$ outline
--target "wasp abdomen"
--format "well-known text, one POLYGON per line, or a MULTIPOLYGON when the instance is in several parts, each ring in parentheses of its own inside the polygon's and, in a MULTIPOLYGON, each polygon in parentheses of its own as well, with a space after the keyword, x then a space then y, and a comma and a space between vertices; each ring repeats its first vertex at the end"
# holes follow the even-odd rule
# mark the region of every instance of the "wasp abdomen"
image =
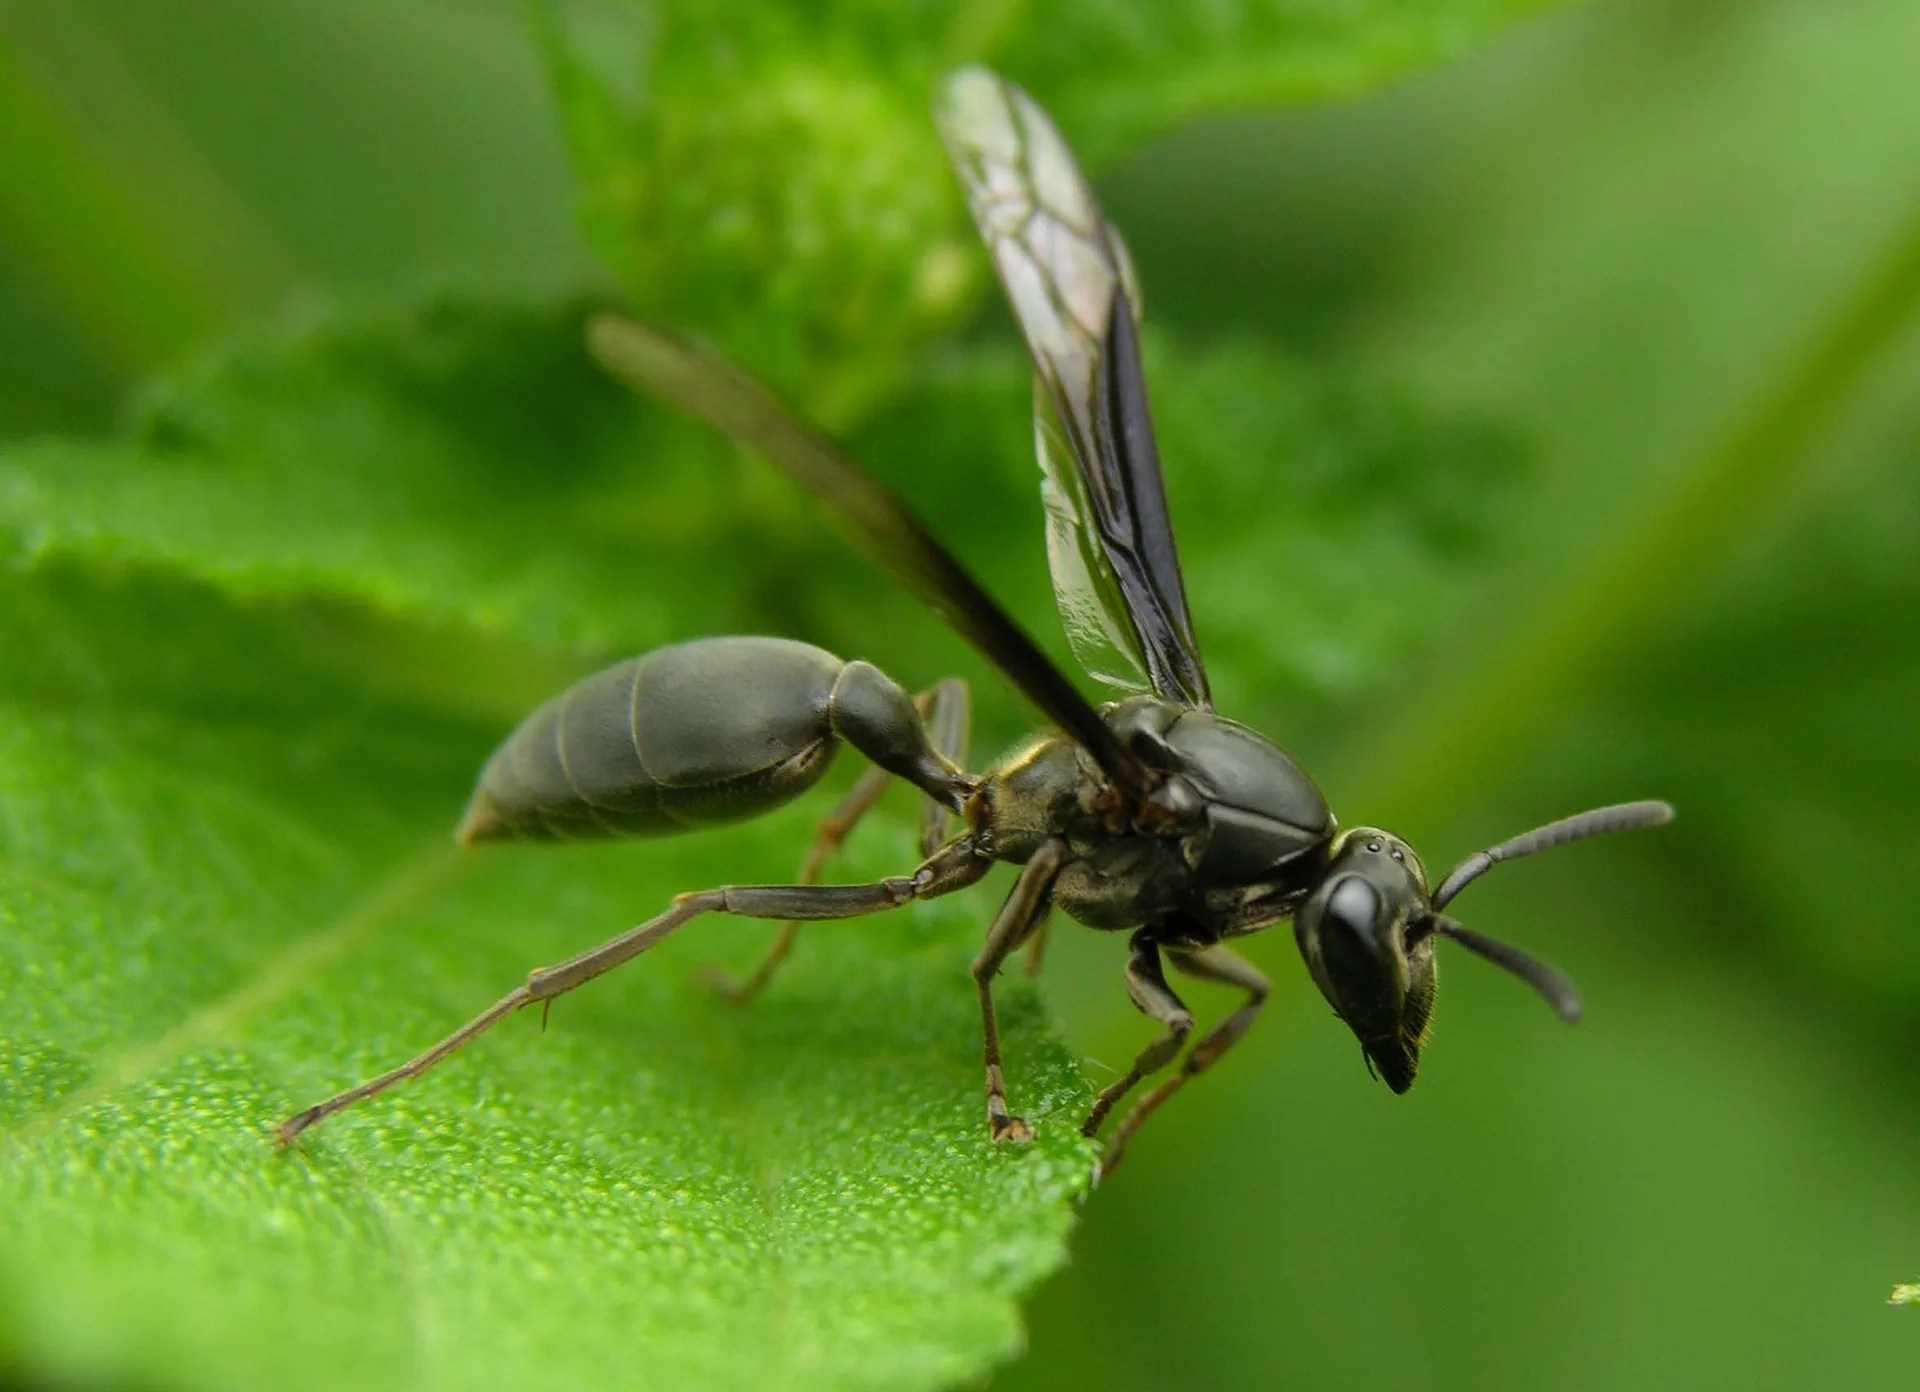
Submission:
POLYGON ((865 663, 849 663, 803 642, 763 637, 719 637, 663 648, 591 675, 533 712, 486 763, 457 835, 462 842, 490 839, 583 839, 670 834, 750 818, 785 803, 817 782, 837 753, 836 692, 857 669, 893 686, 865 663))

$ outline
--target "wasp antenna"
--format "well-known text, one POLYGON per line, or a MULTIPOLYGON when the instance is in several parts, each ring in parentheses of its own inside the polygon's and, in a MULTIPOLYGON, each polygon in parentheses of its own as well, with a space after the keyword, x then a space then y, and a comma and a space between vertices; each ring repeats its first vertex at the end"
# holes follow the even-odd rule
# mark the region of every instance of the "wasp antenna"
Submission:
POLYGON ((1569 979, 1554 968, 1512 946, 1473 931, 1446 916, 1435 914, 1430 919, 1432 930, 1511 972, 1526 982, 1569 1024, 1577 1022, 1582 1014, 1582 1005, 1578 992, 1569 979))
POLYGON ((1673 806, 1660 800, 1644 800, 1601 807, 1545 824, 1465 859, 1450 871, 1430 900, 1435 911, 1441 909, 1467 885, 1496 864, 1597 835, 1661 825, 1673 819, 1673 806))

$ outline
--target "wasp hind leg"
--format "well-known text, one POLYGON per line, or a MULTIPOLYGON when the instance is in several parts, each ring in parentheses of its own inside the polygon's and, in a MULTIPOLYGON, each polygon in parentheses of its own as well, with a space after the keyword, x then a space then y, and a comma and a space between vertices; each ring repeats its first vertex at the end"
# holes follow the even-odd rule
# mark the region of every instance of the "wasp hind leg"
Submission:
MULTIPOLYGON (((863 773, 839 804, 817 825, 816 838, 802 862, 796 882, 803 886, 817 883, 827 861, 888 788, 892 775, 876 766, 863 773)), ((968 745, 969 697, 965 681, 951 677, 913 698, 935 752, 955 767, 964 768, 968 745)), ((791 951, 799 932, 799 920, 784 921, 758 964, 743 978, 733 978, 713 964, 702 968, 696 977, 734 1005, 746 1005, 760 994, 791 951)), ((929 857, 947 838, 953 809, 929 792, 923 799, 921 854, 929 857)))
POLYGON ((537 1002, 544 1004, 637 957, 695 918, 712 912, 783 921, 846 919, 897 908, 915 900, 934 897, 971 885, 984 876, 992 863, 974 855, 966 842, 957 842, 918 867, 913 874, 857 885, 726 886, 678 896, 663 914, 558 964, 533 970, 523 984, 444 1039, 402 1065, 287 1118, 274 1130, 275 1141, 283 1147, 310 1127, 332 1115, 424 1073, 516 1011, 537 1002))

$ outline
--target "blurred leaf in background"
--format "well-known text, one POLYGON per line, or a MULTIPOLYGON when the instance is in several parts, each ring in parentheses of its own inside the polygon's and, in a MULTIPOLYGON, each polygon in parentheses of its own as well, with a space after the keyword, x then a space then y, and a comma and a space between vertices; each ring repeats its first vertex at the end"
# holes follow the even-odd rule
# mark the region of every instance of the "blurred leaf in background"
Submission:
MULTIPOLYGON (((1590 1008, 1577 1034, 1560 1035, 1536 1005, 1470 961, 1445 965, 1435 1041, 1416 1093, 1398 1104, 1378 1094, 1271 940, 1253 949, 1295 988, 1217 1088, 1191 1095, 1184 1125, 1093 1209, 1070 1268, 1033 1306, 1034 1354, 999 1377, 1009 1389, 1084 1378, 1117 1388, 1250 1382, 1312 1386, 1905 1388, 1914 1381, 1913 1335, 1877 1301, 1917 1241, 1912 882, 1920 864, 1920 722, 1916 722, 1920 354, 1912 333, 1920 123, 1920 17, 1909 4, 1691 4, 1633 0, 1584 7, 1504 38, 1466 64, 1350 108, 1183 131, 1119 172, 1111 199, 1147 276, 1196 268, 1155 301, 1189 335, 1255 321, 1325 359, 1394 375, 1429 399, 1506 419, 1536 446, 1538 467, 1458 625, 1371 698, 1256 719, 1296 735, 1340 810, 1405 830, 1440 863, 1542 817, 1605 797, 1659 792, 1681 808, 1670 830, 1499 872, 1460 904, 1467 921, 1544 953, 1580 979, 1590 1008)), ((1100 1058, 1124 1057, 1140 1029, 1072 996, 1073 1036, 1100 1058)))
MULTIPOLYGON (((590 244, 638 307, 717 338, 800 394, 918 500, 1019 611, 1049 630, 1019 358, 996 311, 979 340, 954 337, 984 283, 925 116, 930 83, 953 62, 990 57, 1041 91, 1094 159, 1185 118, 1251 103, 1347 95, 1464 48, 1524 4, 1268 3, 1187 19, 1088 3, 1037 14, 853 6, 800 21, 773 7, 540 6, 534 43, 508 4, 88 3, 0 8, 0 561, 0 957, 6 1012, 0 1355, 21 1378, 210 1387, 337 1383, 934 1386, 974 1377, 1018 1346, 1017 1296, 1058 1263, 1089 1153, 1070 1125, 1090 1087, 1043 1025, 1031 987, 1005 985, 1013 1085, 1044 1133, 1032 1152, 995 1152, 978 1125, 977 1030, 963 968, 989 903, 968 895, 873 930, 815 933, 771 999, 738 1016, 686 984, 708 955, 744 962, 765 934, 721 932, 664 946, 634 979, 566 1002, 545 1038, 509 1029, 436 1080, 316 1136, 309 1157, 269 1155, 258 1129, 298 1103, 408 1052, 516 980, 688 887, 784 874, 817 807, 693 842, 458 859, 438 848, 473 768, 518 712, 598 659, 708 630, 782 631, 877 657, 915 684, 958 668, 983 694, 983 748, 1014 738, 1026 719, 988 672, 840 550, 778 480, 600 382, 578 351, 580 305, 611 292, 565 224, 564 126, 590 244), (160 369, 123 432, 106 430, 131 383, 160 369)), ((1214 595, 1218 689, 1256 714, 1362 694, 1456 623, 1531 476, 1524 440, 1494 411, 1432 403, 1371 363, 1321 364, 1247 326, 1213 343, 1154 333, 1148 349, 1202 609, 1214 595)), ((868 831, 840 869, 852 879, 896 869, 908 836, 899 810, 868 831)))
POLYGON ((823 6, 662 6, 639 0, 545 0, 535 7, 581 184, 582 227, 644 316, 697 323, 723 348, 744 351, 834 427, 843 426, 898 374, 899 353, 954 322, 982 282, 981 260, 957 217, 958 194, 926 115, 932 86, 946 70, 981 58, 1041 91, 1083 158, 1103 163, 1148 135, 1202 114, 1259 103, 1344 96, 1446 55, 1544 0, 1368 0, 1331 7, 1315 0, 1263 0, 1196 11, 1088 0, 1032 12, 1001 4, 901 5, 888 0, 835 0, 823 6))
POLYGON ((537 61, 511 0, 403 4, 348 0, 319 9, 287 0, 90 0, 77 4, 16 0, 0 10, 0 92, 9 124, 0 182, 7 314, 1 317, 0 430, 101 425, 132 380, 280 310, 289 298, 475 283, 508 293, 576 287, 593 266, 568 224, 568 175, 537 61), (38 365, 51 344, 71 370, 56 374, 38 365))

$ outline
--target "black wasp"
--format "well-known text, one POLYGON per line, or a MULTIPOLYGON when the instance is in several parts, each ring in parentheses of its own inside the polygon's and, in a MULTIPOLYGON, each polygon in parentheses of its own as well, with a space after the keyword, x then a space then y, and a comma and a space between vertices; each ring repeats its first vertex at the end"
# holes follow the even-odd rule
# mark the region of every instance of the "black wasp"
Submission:
POLYGON ((1132 1088, 1178 1058, 1195 1024, 1164 968, 1243 990, 1245 1003, 1204 1035, 1116 1127, 1098 1173, 1111 1172, 1145 1118, 1246 1034, 1270 989, 1266 977, 1225 944, 1290 918, 1312 979, 1359 1039, 1369 1064, 1396 1094, 1412 1085, 1434 1005, 1436 940, 1446 938, 1522 977, 1568 1021, 1580 1010, 1570 983, 1541 962, 1461 926, 1442 912, 1461 888, 1496 863, 1590 835, 1664 823, 1672 810, 1660 801, 1608 806, 1544 826, 1463 861, 1433 890, 1417 854, 1397 836, 1367 826, 1341 831, 1314 782, 1289 755, 1256 731, 1214 713, 1186 601, 1142 376, 1136 294, 1129 260, 1055 127, 1023 90, 978 67, 945 81, 939 126, 1035 363, 1037 432, 1051 574, 1071 647, 1091 675, 1130 694, 1098 708, 1089 703, 899 500, 751 378, 706 351, 630 321, 603 315, 589 329, 592 351, 616 377, 700 419, 796 478, 866 541, 893 573, 964 636, 1057 726, 979 773, 966 772, 967 692, 953 679, 913 696, 872 665, 786 639, 721 636, 660 649, 589 677, 533 713, 487 763, 458 834, 462 842, 671 834, 760 815, 816 784, 844 742, 874 763, 826 821, 796 885, 716 888, 682 895, 661 915, 561 964, 533 971, 524 985, 418 1058, 287 1119, 277 1132, 283 1143, 329 1115, 425 1071, 512 1011, 554 998, 635 957, 701 913, 729 913, 784 922, 764 962, 746 981, 723 986, 738 999, 757 993, 792 946, 797 922, 866 915, 971 886, 1000 861, 1022 867, 971 968, 982 1010, 988 1123, 994 1141, 1026 1141, 1033 1132, 1005 1103, 991 982, 1054 907, 1091 928, 1130 931, 1126 989, 1163 1031, 1096 1100, 1082 1128, 1090 1137, 1132 1088), (824 858, 883 791, 891 775, 926 793, 919 868, 862 886, 816 884, 824 858))

